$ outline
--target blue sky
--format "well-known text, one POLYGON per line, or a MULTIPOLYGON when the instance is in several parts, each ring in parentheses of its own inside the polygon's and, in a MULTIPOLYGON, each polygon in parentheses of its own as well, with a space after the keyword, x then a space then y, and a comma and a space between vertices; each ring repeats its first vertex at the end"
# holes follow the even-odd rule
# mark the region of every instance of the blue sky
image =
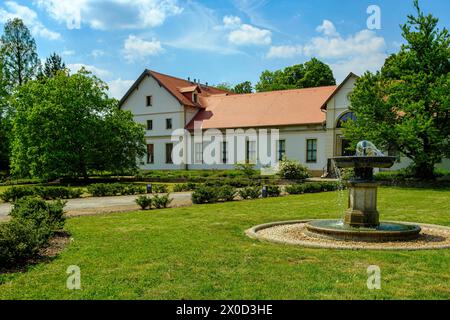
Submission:
MULTIPOLYGON (((0 1, 0 26, 11 17, 21 17, 29 27, 36 40, 40 57, 44 58, 54 51, 61 54, 67 65, 74 71, 84 65, 110 84, 111 95, 119 98, 145 68, 184 78, 199 79, 210 84, 225 82, 233 84, 248 80, 256 83, 261 72, 267 69, 272 70, 303 62, 314 56, 330 64, 337 80, 342 80, 350 71, 359 74, 366 70, 378 70, 387 55, 397 51, 402 41, 399 25, 405 22, 407 14, 413 12, 412 0, 317 0, 313 1, 295 0, 202 0, 190 1, 172 0, 29 0, 0 1), (369 30, 367 26, 367 8, 371 5, 378 5, 381 11, 381 29, 369 30)), ((448 27, 450 23, 450 2, 446 0, 422 0, 421 5, 425 12, 430 12, 440 18, 440 27, 448 27)))

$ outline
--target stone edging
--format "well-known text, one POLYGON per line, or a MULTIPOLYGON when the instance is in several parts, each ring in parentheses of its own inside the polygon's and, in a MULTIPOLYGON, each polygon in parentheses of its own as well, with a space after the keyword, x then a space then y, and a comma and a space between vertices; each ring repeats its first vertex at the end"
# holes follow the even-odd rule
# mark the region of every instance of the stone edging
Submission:
MULTIPOLYGON (((380 244, 379 246, 370 247, 365 247, 364 244, 352 246, 352 247, 340 245, 339 241, 336 241, 333 245, 325 243, 321 243, 319 239, 314 243, 306 241, 299 241, 295 243, 288 240, 268 239, 257 234, 258 231, 272 227, 284 225, 306 223, 315 220, 323 220, 321 219, 306 219, 302 220, 293 220, 272 222, 258 225, 248 229, 244 233, 251 238, 260 241, 308 248, 325 249, 352 250, 369 250, 400 251, 434 250, 439 249, 450 249, 450 244, 438 245, 431 245, 427 247, 420 246, 414 247, 415 246, 405 247, 394 247, 387 245, 380 244)), ((386 221, 384 222, 401 223, 411 225, 419 225, 420 227, 431 228, 448 231, 450 232, 450 227, 439 225, 418 223, 398 221, 386 221)))

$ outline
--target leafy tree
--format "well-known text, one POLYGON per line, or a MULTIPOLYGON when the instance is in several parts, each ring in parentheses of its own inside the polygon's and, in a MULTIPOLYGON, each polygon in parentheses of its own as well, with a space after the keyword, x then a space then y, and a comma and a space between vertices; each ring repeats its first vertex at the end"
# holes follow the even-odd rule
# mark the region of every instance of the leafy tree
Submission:
POLYGON ((106 84, 85 70, 70 76, 60 72, 45 81, 31 81, 20 87, 11 100, 16 113, 13 120, 11 167, 13 175, 28 176, 50 179, 58 177, 87 177, 92 170, 110 170, 123 172, 136 169, 136 159, 143 157, 145 151, 143 127, 135 123, 129 113, 119 110, 117 100, 108 98, 106 84))
POLYGON ((311 60, 303 64, 299 64, 287 67, 283 70, 277 70, 273 72, 267 70, 263 72, 260 77, 260 81, 255 86, 256 91, 261 92, 280 90, 295 89, 314 87, 332 85, 336 84, 331 68, 326 64, 315 58, 312 58, 311 60))
POLYGON ((8 20, 4 27, 4 32, 1 38, 1 49, 4 61, 3 71, 7 81, 9 89, 11 89, 18 85, 22 85, 36 76, 40 68, 40 64, 36 50, 36 44, 30 33, 29 29, 24 25, 23 21, 15 17, 13 20, 8 20))
POLYGON ((43 67, 43 75, 48 78, 50 78, 54 76, 60 71, 64 71, 66 67, 65 63, 62 60, 61 56, 55 53, 52 53, 46 60, 43 67))
POLYGON ((10 123, 7 116, 7 105, 8 93, 6 89, 7 87, 7 83, 3 73, 3 60, 0 52, 0 170, 7 169, 9 165, 9 141, 10 123))
POLYGON ((235 93, 240 94, 244 94, 251 93, 253 92, 253 88, 251 83, 250 81, 246 81, 236 85, 233 90, 235 93))
POLYGON ((304 88, 324 86, 335 85, 336 83, 331 68, 326 64, 315 58, 313 58, 304 64, 304 73, 303 77, 299 81, 300 86, 304 88))
POLYGON ((357 81, 356 86, 351 96, 351 109, 356 115, 356 121, 348 121, 345 125, 345 136, 355 143, 363 138, 371 140, 386 150, 395 150, 400 152, 413 160, 412 172, 418 178, 429 178, 433 176, 434 165, 444 157, 450 156, 450 72, 450 37, 447 29, 439 30, 437 26, 439 20, 430 14, 426 15, 422 12, 417 0, 413 2, 418 15, 408 15, 408 21, 401 27, 403 36, 407 42, 398 53, 390 56, 380 71, 375 74, 368 72, 357 81))
POLYGON ((233 86, 230 84, 226 82, 222 82, 224 83, 220 83, 214 86, 215 88, 227 91, 233 92, 233 86))

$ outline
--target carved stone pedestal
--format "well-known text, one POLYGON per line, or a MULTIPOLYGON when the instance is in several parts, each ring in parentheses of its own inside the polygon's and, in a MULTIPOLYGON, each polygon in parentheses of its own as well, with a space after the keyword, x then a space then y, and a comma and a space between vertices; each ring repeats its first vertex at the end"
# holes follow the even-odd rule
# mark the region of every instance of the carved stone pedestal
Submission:
POLYGON ((379 226, 379 214, 377 210, 377 192, 378 184, 374 182, 365 182, 351 181, 348 183, 349 191, 348 209, 345 214, 344 223, 353 227, 360 227, 373 228, 379 226))

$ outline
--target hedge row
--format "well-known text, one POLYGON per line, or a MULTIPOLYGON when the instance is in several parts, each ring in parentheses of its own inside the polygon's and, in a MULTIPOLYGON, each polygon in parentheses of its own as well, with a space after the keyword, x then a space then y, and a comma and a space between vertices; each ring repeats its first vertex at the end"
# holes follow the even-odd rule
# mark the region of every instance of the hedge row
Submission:
POLYGON ((110 196, 131 195, 142 194, 146 192, 145 186, 130 184, 113 183, 109 184, 103 183, 99 183, 93 184, 87 187, 88 192, 94 197, 110 196))
POLYGON ((4 191, 0 196, 1 199, 6 202, 13 202, 24 197, 28 196, 32 196, 39 197, 46 200, 66 199, 79 198, 82 193, 81 189, 70 188, 66 187, 48 187, 36 186, 32 187, 12 186, 4 191))
POLYGON ((32 197, 26 197, 16 201, 10 214, 12 219, 9 222, 0 224, 0 269, 14 267, 24 263, 33 258, 37 257, 42 248, 48 245, 50 239, 54 236, 55 232, 62 230, 65 221, 63 208, 66 203, 59 200, 53 203, 48 203, 43 200, 32 197))
POLYGON ((340 189, 340 184, 336 182, 318 182, 314 183, 307 183, 291 185, 286 187, 285 190, 288 194, 295 194, 312 193, 316 193, 326 191, 332 191, 340 189))

